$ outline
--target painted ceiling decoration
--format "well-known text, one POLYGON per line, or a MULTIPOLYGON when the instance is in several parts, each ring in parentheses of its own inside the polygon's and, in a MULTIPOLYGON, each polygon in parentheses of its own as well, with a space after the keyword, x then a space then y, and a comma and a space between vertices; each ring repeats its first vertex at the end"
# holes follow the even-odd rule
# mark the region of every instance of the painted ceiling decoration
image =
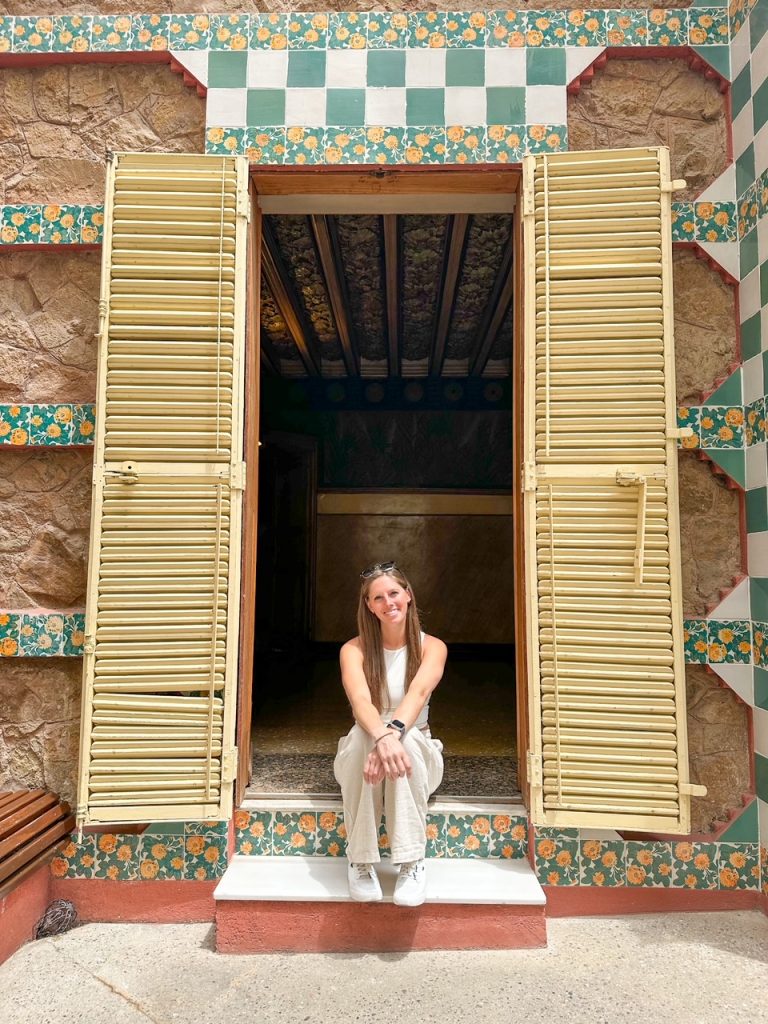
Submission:
POLYGON ((286 377, 504 377, 509 375, 512 328, 512 216, 500 214, 388 215, 378 216, 269 215, 264 218, 261 331, 264 362, 269 372, 286 377))

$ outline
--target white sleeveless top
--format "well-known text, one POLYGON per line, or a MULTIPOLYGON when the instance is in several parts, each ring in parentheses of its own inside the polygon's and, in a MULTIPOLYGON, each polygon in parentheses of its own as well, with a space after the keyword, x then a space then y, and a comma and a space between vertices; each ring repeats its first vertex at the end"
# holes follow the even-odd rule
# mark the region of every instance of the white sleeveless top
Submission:
MULTIPOLYGON (((405 696, 405 678, 407 658, 407 645, 395 650, 384 649, 384 656, 386 672, 388 697, 387 704, 382 710, 382 718, 390 718, 405 696)), ((414 727, 426 730, 428 726, 429 697, 414 724, 414 727)), ((421 632, 420 637, 423 644, 425 634, 421 632)))

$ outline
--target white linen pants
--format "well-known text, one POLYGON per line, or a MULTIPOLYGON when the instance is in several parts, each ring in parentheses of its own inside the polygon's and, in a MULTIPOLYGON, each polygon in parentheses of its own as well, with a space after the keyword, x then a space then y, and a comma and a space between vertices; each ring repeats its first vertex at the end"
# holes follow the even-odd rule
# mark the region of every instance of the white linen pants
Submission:
POLYGON ((378 833, 383 807, 393 863, 400 864, 419 860, 425 856, 427 803, 430 795, 441 783, 443 772, 442 742, 429 738, 417 728, 412 729, 404 736, 403 745, 412 763, 412 776, 393 780, 385 779, 377 785, 366 784, 363 777, 364 764, 373 747, 373 738, 357 724, 339 742, 334 764, 334 774, 341 788, 347 839, 347 857, 350 863, 374 863, 380 861, 378 833))

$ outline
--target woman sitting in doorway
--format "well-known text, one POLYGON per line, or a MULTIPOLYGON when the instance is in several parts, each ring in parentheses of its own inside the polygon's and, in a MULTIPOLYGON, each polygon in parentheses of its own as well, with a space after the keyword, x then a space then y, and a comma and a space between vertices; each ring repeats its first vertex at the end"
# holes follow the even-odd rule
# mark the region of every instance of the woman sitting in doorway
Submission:
POLYGON ((394 562, 385 562, 363 570, 358 609, 358 636, 343 645, 340 654, 342 680, 356 723, 340 741, 333 769, 342 791, 347 847, 349 888, 352 899, 369 903, 383 898, 374 864, 379 861, 379 825, 383 806, 393 863, 400 866, 393 901, 400 906, 417 906, 424 902, 426 887, 425 858, 427 801, 431 793, 439 786, 443 773, 442 744, 431 737, 428 725, 429 698, 442 677, 448 649, 440 639, 422 633, 412 587, 394 562))

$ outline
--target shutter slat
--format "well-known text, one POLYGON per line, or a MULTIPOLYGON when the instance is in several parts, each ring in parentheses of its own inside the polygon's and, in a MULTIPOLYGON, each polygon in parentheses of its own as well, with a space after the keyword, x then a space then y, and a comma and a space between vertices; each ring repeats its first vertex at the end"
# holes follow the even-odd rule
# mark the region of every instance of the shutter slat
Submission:
POLYGON ((237 212, 247 208, 247 163, 242 158, 119 154, 111 160, 107 184, 92 538, 86 623, 86 651, 78 817, 81 824, 229 817, 232 803, 236 659, 242 482, 243 362, 246 217, 237 212))
POLYGON ((541 767, 532 777, 532 818, 541 825, 656 829, 676 833, 688 831, 689 807, 677 509, 671 298, 671 216, 668 154, 661 148, 526 157, 524 162, 525 324, 525 454, 533 484, 525 490, 526 569, 532 604, 528 609, 531 685, 531 748, 541 767))

